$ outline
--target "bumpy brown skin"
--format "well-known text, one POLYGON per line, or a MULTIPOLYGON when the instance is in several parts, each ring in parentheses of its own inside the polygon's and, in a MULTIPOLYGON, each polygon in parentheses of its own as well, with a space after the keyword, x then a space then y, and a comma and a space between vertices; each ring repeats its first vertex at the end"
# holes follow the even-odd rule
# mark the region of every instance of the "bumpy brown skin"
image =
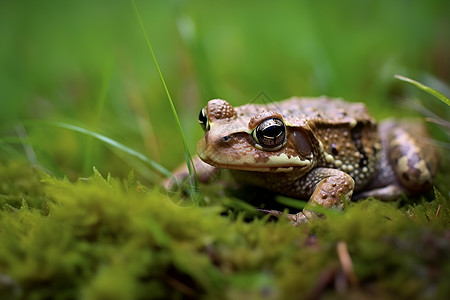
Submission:
MULTIPOLYGON (((235 178, 239 181, 262 187, 294 198, 309 199, 308 204, 302 212, 288 217, 297 225, 317 215, 322 208, 342 210, 351 198, 357 199, 371 196, 385 200, 395 199, 403 194, 412 195, 423 192, 430 187, 438 167, 438 154, 431 145, 425 129, 420 122, 398 122, 390 120, 383 122, 378 126, 368 113, 364 105, 359 103, 349 103, 338 100, 322 97, 309 99, 292 98, 281 102, 267 105, 246 105, 234 108, 224 100, 217 99, 209 101, 206 110, 209 122, 205 135, 198 145, 199 154, 204 163, 197 156, 194 161, 200 181, 205 182, 221 168, 230 169, 235 178), (259 124, 269 118, 282 119, 286 125, 286 143, 279 149, 269 151, 258 146, 251 133, 259 124)), ((178 179, 188 176, 185 169, 174 174, 178 179)), ((169 181, 167 187, 174 183, 169 181)))

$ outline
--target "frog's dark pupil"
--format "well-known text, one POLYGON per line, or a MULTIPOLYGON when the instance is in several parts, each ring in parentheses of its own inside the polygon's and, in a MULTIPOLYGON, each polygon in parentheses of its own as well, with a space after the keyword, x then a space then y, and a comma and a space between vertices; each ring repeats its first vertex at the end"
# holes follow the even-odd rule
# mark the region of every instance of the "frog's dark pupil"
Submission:
POLYGON ((263 130, 262 135, 263 133, 264 137, 271 138, 275 138, 280 135, 283 131, 283 127, 282 127, 279 125, 273 125, 264 129, 263 130))

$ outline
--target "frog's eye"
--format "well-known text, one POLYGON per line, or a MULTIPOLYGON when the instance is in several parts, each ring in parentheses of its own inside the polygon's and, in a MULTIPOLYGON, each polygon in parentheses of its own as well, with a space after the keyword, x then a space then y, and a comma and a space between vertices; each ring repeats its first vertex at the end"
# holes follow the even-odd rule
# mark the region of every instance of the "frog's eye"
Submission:
POLYGON ((200 111, 198 121, 203 129, 205 131, 209 130, 209 121, 208 119, 206 107, 205 107, 200 111))
POLYGON ((262 122, 253 130, 252 134, 253 138, 256 141, 258 149, 260 146, 263 150, 272 151, 276 151, 280 149, 284 145, 286 141, 286 127, 284 123, 281 119, 277 118, 270 118, 272 119, 267 119, 262 122))

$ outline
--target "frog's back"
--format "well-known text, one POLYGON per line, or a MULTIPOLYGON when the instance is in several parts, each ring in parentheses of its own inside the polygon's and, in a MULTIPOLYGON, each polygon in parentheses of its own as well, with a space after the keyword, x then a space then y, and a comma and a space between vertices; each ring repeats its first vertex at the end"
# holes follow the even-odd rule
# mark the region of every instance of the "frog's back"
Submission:
POLYGON ((275 102, 267 104, 248 104, 235 108, 239 116, 252 116, 264 111, 275 111, 281 114, 285 120, 294 126, 302 126, 307 123, 324 124, 355 124, 356 122, 369 123, 375 123, 375 121, 368 112, 366 106, 362 103, 351 103, 343 101, 338 98, 331 98, 323 96, 316 98, 303 98, 293 97, 279 102, 275 102))
POLYGON ((355 124, 355 122, 374 122, 374 120, 367 111, 366 106, 362 103, 349 103, 336 98, 323 97, 316 98, 300 98, 294 97, 278 103, 274 103, 270 104, 272 110, 280 112, 286 120, 295 126, 298 125, 303 125, 305 122, 312 123, 310 122, 328 124, 344 124, 346 123, 355 124))

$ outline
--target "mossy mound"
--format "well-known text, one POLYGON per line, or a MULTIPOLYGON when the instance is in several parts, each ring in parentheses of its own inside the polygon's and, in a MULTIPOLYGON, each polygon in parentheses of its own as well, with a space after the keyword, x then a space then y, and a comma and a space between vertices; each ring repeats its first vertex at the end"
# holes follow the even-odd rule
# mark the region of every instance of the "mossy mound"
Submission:
POLYGON ((222 214, 226 209, 220 205, 200 207, 178 205, 179 197, 171 196, 157 188, 148 188, 135 181, 132 172, 126 181, 95 173, 89 178, 71 182, 54 178, 44 173, 27 169, 23 165, 12 163, 0 166, 0 299, 276 299, 424 299, 447 299, 450 295, 450 287, 447 282, 450 277, 450 202, 437 192, 434 201, 399 208, 396 204, 370 200, 353 203, 344 213, 332 214, 303 226, 295 227, 283 220, 273 222, 266 217, 249 219, 242 213, 222 214))

